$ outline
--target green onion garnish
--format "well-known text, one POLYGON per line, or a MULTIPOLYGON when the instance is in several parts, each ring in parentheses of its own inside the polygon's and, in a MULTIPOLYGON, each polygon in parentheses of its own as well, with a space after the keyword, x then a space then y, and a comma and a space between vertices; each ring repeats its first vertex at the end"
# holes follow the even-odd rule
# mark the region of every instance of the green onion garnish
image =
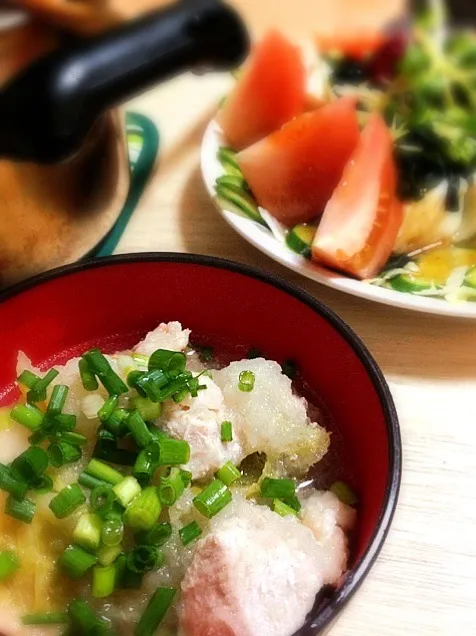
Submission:
POLYGON ((90 391, 94 391, 98 389, 98 383, 96 378, 93 372, 89 368, 88 362, 82 357, 79 362, 79 370, 82 384, 85 390, 90 391))
POLYGON ((121 480, 122 481, 114 486, 113 490, 120 504, 125 508, 140 494, 142 490, 140 485, 135 478, 131 476, 127 476, 121 480))
POLYGON ((116 569, 114 565, 103 566, 101 565, 97 565, 93 568, 92 575, 92 594, 93 598, 104 598, 110 596, 113 592, 115 587, 116 569))
POLYGON ((193 476, 191 472, 183 469, 180 469, 180 474, 185 486, 186 487, 190 485, 193 476))
POLYGON ((109 466, 103 462, 92 458, 85 470, 86 473, 96 478, 109 483, 115 485, 119 483, 123 480, 124 476, 120 472, 109 466))
POLYGON ((172 525, 168 522, 163 522, 154 525, 150 530, 144 532, 139 532, 135 537, 137 543, 143 545, 153 545, 160 547, 166 543, 172 534, 172 525))
POLYGON ((72 431, 76 428, 77 417, 73 414, 68 414, 62 413, 55 416, 54 420, 57 428, 59 432, 68 431, 72 431))
POLYGON ((105 521, 102 526, 101 531, 101 539, 104 545, 110 547, 114 546, 118 546, 122 541, 124 534, 124 525, 121 519, 114 518, 110 518, 105 521))
POLYGON ((147 374, 144 371, 134 370, 129 372, 126 379, 128 386, 132 388, 136 389, 140 396, 146 397, 146 392, 136 383, 140 380, 147 374))
POLYGON ((21 480, 16 479, 12 473, 10 468, 1 464, 0 465, 0 488, 14 497, 20 500, 24 498, 28 490, 28 484, 21 480))
POLYGON ((159 439, 160 451, 160 455, 159 464, 162 466, 180 465, 187 464, 190 458, 190 445, 184 440, 177 440, 165 437, 159 439))
POLYGON ((135 636, 153 636, 165 616, 173 601, 176 592, 174 588, 159 587, 150 600, 147 607, 140 620, 135 630, 135 636))
POLYGON ((59 372, 55 369, 50 369, 43 378, 39 379, 32 388, 28 391, 27 396, 27 400, 29 403, 40 402, 45 401, 47 396, 46 392, 48 387, 54 379, 58 376, 59 372))
POLYGON ((101 429, 98 434, 98 439, 93 452, 93 457, 110 463, 114 463, 120 465, 134 465, 138 453, 123 448, 119 448, 117 444, 117 437, 107 429, 101 429))
POLYGON ((0 581, 4 581, 13 575, 17 571, 20 566, 20 562, 15 552, 6 550, 8 551, 0 551, 0 581))
POLYGON ((29 483, 33 482, 41 476, 48 466, 48 455, 42 448, 35 446, 31 446, 16 458, 11 465, 11 471, 14 477, 22 481, 29 483))
POLYGON ((133 408, 137 410, 141 416, 145 421, 152 421, 160 417, 162 409, 161 404, 152 402, 149 398, 145 398, 141 396, 137 396, 132 399, 132 404, 133 408))
MULTIPOLYGON (((162 401, 162 390, 166 385, 171 384, 169 376, 159 369, 155 369, 146 373, 141 373, 140 377, 136 377, 134 386, 142 397, 148 397, 153 403, 162 401)), ((134 372, 128 376, 128 383, 130 377, 134 372)))
POLYGON ((66 385, 60 385, 55 385, 48 403, 47 409, 47 413, 53 415, 60 414, 64 407, 69 389, 66 385))
POLYGON ((118 408, 120 409, 115 409, 108 419, 108 420, 104 422, 104 427, 114 435, 117 437, 123 437, 127 433, 126 420, 129 414, 127 410, 122 408, 118 408))
POLYGON ((250 392, 253 390, 255 382, 255 375, 252 371, 244 370, 239 374, 239 378, 238 387, 240 391, 245 392, 250 392))
POLYGON ((78 484, 88 489, 92 490, 99 486, 108 485, 108 483, 84 472, 80 474, 78 480, 78 484))
POLYGON ((158 489, 158 493, 161 504, 165 506, 172 506, 182 495, 185 489, 185 485, 179 468, 174 467, 170 470, 170 474, 167 476, 161 476, 160 483, 158 489))
POLYGON ((141 545, 130 551, 127 555, 127 567, 134 572, 143 574, 161 566, 164 561, 164 555, 158 550, 156 546, 148 545, 141 545))
POLYGON ((98 617, 88 604, 87 602, 81 599, 75 599, 68 605, 68 613, 70 624, 70 628, 67 632, 79 636, 94 636, 105 635, 109 633, 109 622, 102 618, 98 617))
POLYGON ((17 382, 30 389, 32 389, 35 385, 41 378, 29 370, 24 370, 17 379, 17 382))
POLYGON ((146 488, 128 505, 124 514, 124 523, 132 529, 138 531, 148 531, 157 523, 161 510, 161 505, 156 488, 152 487, 146 488))
POLYGON ((10 413, 10 417, 16 422, 32 431, 35 431, 41 427, 44 417, 44 413, 37 407, 31 404, 16 405, 10 413))
POLYGON ((98 416, 101 422, 104 422, 108 420, 118 405, 118 395, 111 395, 104 403, 101 407, 98 412, 98 416))
POLYGON ((301 504, 297 496, 295 494, 293 497, 285 498, 282 499, 283 502, 297 512, 301 511, 301 504))
POLYGON ((221 441, 224 442, 231 442, 233 439, 232 425, 231 421, 223 421, 221 425, 221 441))
POLYGON ((358 503, 358 498, 352 490, 345 482, 341 481, 337 481, 330 486, 330 491, 334 493, 342 503, 352 506, 358 503))
POLYGON ((134 411, 127 417, 127 427, 139 448, 145 448, 154 440, 145 422, 138 411, 134 411))
POLYGON ((43 494, 47 494, 53 490, 53 479, 49 476, 44 474, 39 477, 36 481, 31 484, 32 489, 34 490, 37 495, 43 494))
POLYGON ((116 500, 116 496, 111 486, 107 484, 98 486, 93 489, 90 494, 90 505, 92 509, 99 517, 104 518, 111 512, 113 505, 116 500))
POLYGON ((134 465, 132 473, 142 487, 148 486, 153 476, 158 462, 147 448, 141 451, 138 456, 134 465))
POLYGON ((36 509, 36 504, 28 499, 22 499, 20 500, 16 499, 10 494, 6 501, 4 513, 25 523, 30 524, 34 516, 36 509))
POLYGON ((200 513, 209 519, 216 515, 221 510, 232 501, 232 496, 231 492, 225 484, 218 479, 215 479, 198 495, 193 499, 193 504, 200 513))
POLYGON ((297 516, 297 511, 280 500, 274 498, 272 506, 273 511, 283 517, 290 515, 297 516))
POLYGON ((123 588, 127 588, 140 589, 142 586, 144 574, 142 573, 132 571, 127 565, 127 559, 126 555, 121 554, 117 559, 115 563, 117 585, 123 588))
POLYGON ((209 346, 197 346, 196 349, 198 350, 200 359, 204 362, 207 362, 213 359, 214 355, 214 351, 213 347, 209 346))
POLYGON ((60 441, 49 445, 47 457, 48 456, 50 464, 55 468, 59 468, 69 463, 75 463, 81 458, 82 454, 81 448, 78 446, 65 441, 60 441))
POLYGON ((82 446, 87 444, 87 440, 86 436, 82 435, 82 434, 70 431, 66 431, 59 434, 60 440, 62 442, 66 442, 75 446, 82 446))
POLYGON ((120 395, 127 392, 128 388, 119 376, 115 372, 106 358, 97 348, 95 348, 83 354, 82 358, 87 362, 90 371, 99 379, 110 395, 120 395))
POLYGON ((22 624, 27 626, 46 625, 50 625, 67 624, 69 621, 67 612, 49 612, 47 613, 34 613, 26 615, 21 618, 22 624))
POLYGON ((223 482, 227 486, 231 485, 234 482, 241 477, 241 472, 230 460, 224 464, 216 474, 217 478, 223 482))
POLYGON ((69 576, 73 580, 80 580, 97 562, 99 558, 95 555, 91 554, 80 547, 75 545, 69 545, 61 555, 58 561, 58 565, 63 572, 69 576))
POLYGON ((186 364, 186 357, 184 353, 180 352, 164 350, 165 349, 158 349, 149 357, 148 366, 149 370, 153 370, 157 369, 165 372, 172 378, 174 378, 184 371, 186 364))
POLYGON ((295 483, 292 479, 282 478, 283 479, 263 478, 260 484, 260 492, 262 497, 275 499, 283 499, 295 497, 295 483))
POLYGON ((103 565, 107 566, 113 564, 122 552, 122 546, 118 545, 112 546, 104 545, 99 549, 98 554, 99 562, 103 565))
POLYGON ((187 525, 183 527, 179 530, 179 534, 182 544, 186 546, 196 539, 202 534, 202 530, 196 521, 193 521, 187 525))
POLYGON ((86 502, 86 498, 81 489, 77 484, 70 484, 63 489, 50 501, 49 506, 56 518, 61 519, 68 517, 70 515, 82 505, 86 502))
POLYGON ((73 539, 75 543, 84 548, 91 551, 96 551, 99 547, 101 539, 101 531, 102 523, 101 519, 98 515, 91 513, 84 513, 79 519, 73 533, 73 539))

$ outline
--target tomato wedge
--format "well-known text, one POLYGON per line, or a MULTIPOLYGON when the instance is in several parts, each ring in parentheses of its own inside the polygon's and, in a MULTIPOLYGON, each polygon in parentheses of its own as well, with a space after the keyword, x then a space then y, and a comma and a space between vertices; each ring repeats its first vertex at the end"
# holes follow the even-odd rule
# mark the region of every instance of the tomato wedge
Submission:
POLYGON ((316 36, 317 45, 319 52, 323 54, 336 52, 353 59, 360 60, 377 52, 386 40, 387 36, 381 31, 376 30, 374 31, 365 31, 358 33, 352 31, 348 33, 344 32, 339 34, 333 33, 329 34, 323 33, 316 36))
POLYGON ((354 98, 343 98, 300 116, 271 135, 238 154, 237 161, 258 203, 283 224, 290 226, 305 222, 321 214, 340 179, 343 169, 359 141, 359 131, 354 98))
POLYGON ((317 230, 312 246, 313 259, 336 269, 344 271, 361 279, 373 277, 379 272, 388 259, 394 246, 403 218, 403 206, 396 196, 396 170, 392 154, 393 145, 389 130, 380 115, 374 114, 360 137, 360 142, 345 169, 339 184, 327 205, 317 230))
POLYGON ((305 104, 306 72, 301 51, 278 32, 272 31, 255 48, 247 64, 234 89, 227 98, 217 117, 219 123, 229 144, 238 151, 247 147, 278 129, 284 124, 304 111, 305 104))

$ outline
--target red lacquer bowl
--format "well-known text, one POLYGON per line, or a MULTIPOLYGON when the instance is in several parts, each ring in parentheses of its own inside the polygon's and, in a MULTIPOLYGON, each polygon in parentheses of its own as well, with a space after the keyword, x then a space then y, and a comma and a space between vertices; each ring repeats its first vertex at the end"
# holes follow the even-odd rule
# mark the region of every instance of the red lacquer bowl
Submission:
POLYGON ((18 349, 25 351, 37 366, 63 362, 94 344, 109 352, 129 347, 161 321, 179 320, 195 334, 212 342, 223 342, 258 347, 266 357, 280 361, 290 357, 297 362, 304 380, 322 400, 331 414, 350 454, 354 484, 359 496, 359 517, 350 569, 337 591, 320 595, 306 623, 295 636, 314 636, 325 631, 367 575, 385 540, 397 502, 401 471, 401 442, 397 417, 389 389, 377 365, 357 336, 326 306, 292 285, 248 267, 209 257, 173 254, 146 254, 115 257, 64 267, 36 277, 5 292, 0 296, 0 349, 2 356, 0 371, 0 405, 10 404, 14 397, 15 366, 18 349))

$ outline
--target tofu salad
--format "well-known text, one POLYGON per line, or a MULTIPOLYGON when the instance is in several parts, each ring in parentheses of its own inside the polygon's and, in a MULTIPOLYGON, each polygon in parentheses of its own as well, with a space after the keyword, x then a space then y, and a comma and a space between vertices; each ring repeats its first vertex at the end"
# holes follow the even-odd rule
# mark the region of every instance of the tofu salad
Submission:
POLYGON ((337 586, 347 568, 350 535, 356 520, 355 497, 345 482, 336 482, 329 491, 315 489, 307 471, 327 454, 331 437, 313 408, 296 392, 288 369, 251 351, 248 358, 224 363, 208 348, 190 345, 190 331, 177 322, 161 324, 131 350, 110 355, 94 348, 44 373, 34 367, 22 352, 18 360, 19 402, 0 413, 0 635, 11 636, 54 634, 77 635, 106 634, 150 636, 291 636, 304 622, 323 586, 337 586))

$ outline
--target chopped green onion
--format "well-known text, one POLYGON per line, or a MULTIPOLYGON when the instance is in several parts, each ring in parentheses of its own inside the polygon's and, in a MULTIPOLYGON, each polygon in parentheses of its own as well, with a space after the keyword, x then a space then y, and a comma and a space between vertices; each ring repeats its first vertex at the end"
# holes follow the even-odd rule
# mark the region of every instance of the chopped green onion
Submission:
POLYGON ((168 522, 163 522, 154 525, 150 530, 141 532, 138 533, 135 538, 137 543, 144 545, 153 545, 160 547, 166 543, 172 534, 172 525, 168 522))
POLYGON ((20 562, 15 552, 7 550, 9 551, 0 551, 0 581, 3 581, 10 577, 17 571, 20 566, 20 562))
POLYGON ((43 378, 40 379, 35 383, 34 387, 29 390, 27 394, 27 401, 30 403, 37 402, 41 402, 45 400, 47 396, 46 391, 48 387, 54 379, 58 376, 59 372, 55 369, 50 369, 43 378))
POLYGON ((161 390, 168 384, 171 384, 169 376, 162 371, 157 369, 146 373, 142 373, 140 378, 137 378, 134 385, 137 391, 144 397, 148 397, 153 402, 160 402, 162 394, 161 390))
POLYGON ((157 429, 153 428, 150 430, 153 440, 145 449, 150 456, 153 462, 158 465, 160 457, 160 447, 159 440, 164 437, 166 437, 166 435, 157 429), (156 437, 155 432, 157 432, 160 436, 156 437))
POLYGON ((126 421, 129 414, 127 410, 122 408, 114 410, 110 416, 107 421, 104 422, 104 427, 113 434, 117 437, 121 437, 125 436, 127 432, 126 421))
POLYGON ((98 383, 96 378, 93 372, 89 368, 88 362, 82 357, 79 362, 79 370, 82 384, 85 390, 90 391, 94 391, 98 389, 98 383))
POLYGON ((122 545, 107 546, 109 545, 104 545, 99 549, 98 554, 99 562, 103 565, 107 566, 113 564, 121 553, 122 551, 122 545))
POLYGON ((297 516, 297 511, 280 500, 274 498, 272 506, 273 511, 283 517, 290 515, 297 516))
POLYGON ((4 513, 25 523, 30 524, 34 516, 36 509, 36 504, 28 499, 17 500, 10 494, 6 501, 4 513))
POLYGON ((21 618, 22 624, 27 626, 46 625, 52 625, 67 624, 69 621, 67 612, 49 612, 47 613, 34 613, 26 615, 21 618))
POLYGON ((10 413, 10 417, 16 422, 32 431, 35 431, 41 427, 44 417, 44 413, 37 407, 31 404, 16 405, 10 413))
POLYGON ((115 372, 106 358, 97 348, 95 348, 83 354, 82 358, 86 360, 90 371, 99 379, 110 395, 120 395, 127 392, 128 388, 119 376, 115 372))
POLYGON ((232 425, 231 421, 224 421, 221 425, 221 441, 224 442, 231 442, 233 439, 232 425))
POLYGON ((185 399, 189 394, 189 388, 185 388, 172 395, 172 398, 175 403, 179 403, 185 399))
POLYGON ((291 479, 283 478, 281 479, 265 478, 260 482, 260 492, 262 497, 275 499, 281 499, 292 498, 295 494, 295 482, 291 479))
POLYGON ((123 448, 119 448, 117 444, 117 439, 113 433, 105 429, 100 429, 97 442, 93 452, 93 456, 98 459, 111 463, 114 463, 120 465, 134 465, 137 457, 137 453, 123 448))
POLYGON ((161 505, 156 488, 152 487, 146 488, 128 505, 124 514, 124 523, 134 530, 143 531, 148 531, 157 523, 161 510, 161 505))
POLYGON ((50 501, 49 506, 56 518, 61 519, 68 517, 70 515, 82 505, 86 502, 86 498, 80 487, 76 484, 70 484, 64 488, 50 501))
POLYGON ((35 446, 40 444, 48 438, 48 432, 42 429, 44 428, 40 428, 33 433, 28 437, 28 440, 30 444, 35 446))
POLYGON ((159 587, 151 598, 146 609, 141 618, 135 630, 135 636, 153 636, 165 616, 173 601, 176 592, 174 588, 159 587))
POLYGON ((78 480, 78 484, 88 489, 92 490, 97 487, 100 486, 108 485, 108 483, 84 472, 80 474, 78 480))
POLYGON ((14 497, 20 500, 24 498, 28 490, 28 484, 21 480, 16 479, 12 473, 10 468, 1 464, 0 465, 0 489, 10 494, 14 497))
POLYGON ((109 622, 102 618, 98 617, 86 601, 79 599, 75 599, 68 605, 68 613, 70 625, 70 630, 67 631, 75 636, 93 636, 104 635, 108 633, 109 622))
POLYGON ((64 551, 59 558, 58 565, 63 572, 69 576, 73 580, 80 580, 97 562, 99 557, 91 554, 82 548, 71 543, 64 551))
POLYGON ((17 379, 17 382, 30 389, 32 389, 35 385, 41 378, 29 370, 24 370, 17 379))
POLYGON ((187 464, 190 458, 190 445, 184 440, 177 440, 165 437, 160 439, 159 438, 160 454, 159 465, 163 466, 179 465, 187 464))
POLYGON ((53 490, 53 479, 49 476, 44 474, 40 476, 38 480, 32 483, 31 486, 37 495, 43 494, 47 494, 53 490))
POLYGON ((181 477, 185 487, 187 487, 190 485, 193 476, 191 472, 183 469, 180 469, 180 471, 181 477))
POLYGON ((55 416, 55 421, 57 428, 61 431, 72 431, 76 428, 77 417, 73 414, 68 414, 62 413, 55 416))
POLYGON ((127 567, 127 562, 125 557, 124 565, 122 564, 121 555, 116 562, 116 570, 118 579, 120 583, 120 588, 127 588, 140 589, 143 583, 144 575, 143 573, 134 572, 127 567))
POLYGON ((164 555, 158 550, 156 546, 148 545, 141 545, 130 551, 127 555, 127 567, 134 572, 143 574, 161 566, 164 562, 164 555))
POLYGON ((174 378, 185 370, 186 362, 186 355, 182 352, 170 351, 162 349, 157 349, 150 357, 148 363, 148 369, 153 370, 157 369, 165 372, 172 378, 174 378))
POLYGON ((60 414, 65 405, 66 399, 68 392, 68 386, 59 384, 54 387, 50 398, 48 404, 47 409, 47 413, 54 415, 60 414))
POLYGON ((93 489, 90 494, 90 505, 93 511, 102 518, 109 514, 116 499, 116 496, 111 486, 108 484, 106 485, 101 485, 93 489))
POLYGON ((109 483, 115 485, 119 483, 123 480, 124 476, 118 471, 104 463, 96 459, 91 459, 91 460, 85 470, 86 473, 92 476, 109 483))
POLYGON ((127 417, 127 426, 136 443, 140 448, 144 448, 154 440, 145 422, 138 411, 134 411, 127 417))
POLYGON ((292 380, 296 377, 297 371, 297 367, 296 363, 289 359, 286 359, 282 365, 282 373, 292 380))
POLYGON ((47 454, 50 464, 57 469, 69 463, 75 463, 81 458, 82 454, 81 448, 78 446, 65 441, 60 441, 49 445, 47 454))
POLYGON ((75 543, 84 548, 91 551, 96 551, 99 547, 101 539, 101 531, 102 523, 101 519, 98 515, 91 513, 84 513, 79 519, 73 533, 73 539, 75 543))
POLYGON ((282 499, 283 502, 297 512, 301 511, 301 504, 297 496, 295 494, 293 497, 285 498, 282 499))
POLYGON ((187 525, 183 527, 179 530, 179 534, 182 544, 186 546, 199 537, 202 533, 201 529, 196 521, 193 521, 187 525))
POLYGON ((114 565, 103 566, 101 565, 97 565, 93 568, 92 575, 92 594, 93 598, 104 598, 109 596, 113 593, 115 586, 116 570, 114 565))
POLYGON ((122 541, 124 534, 124 525, 121 519, 111 518, 106 520, 102 526, 101 531, 101 539, 104 544, 109 547, 114 546, 118 546, 122 541))
POLYGON ((22 481, 29 483, 33 482, 41 476, 48 466, 48 455, 42 448, 35 446, 31 446, 16 458, 11 465, 11 471, 14 477, 22 481))
POLYGON ((104 422, 108 420, 118 405, 118 395, 111 395, 104 403, 101 407, 98 412, 98 416, 101 422, 104 422))
POLYGON ((152 402, 149 398, 145 398, 141 396, 137 396, 132 399, 132 404, 133 408, 137 410, 141 416, 145 421, 151 421, 156 419, 160 417, 162 409, 161 404, 152 402))
POLYGON ((330 486, 330 491, 334 493, 342 503, 352 506, 358 503, 358 499, 356 495, 352 490, 345 482, 341 481, 337 481, 330 486))
POLYGON ((224 464, 216 474, 217 478, 221 481, 227 486, 231 485, 234 482, 241 477, 241 472, 230 460, 224 464))
POLYGON ((200 359, 205 362, 207 362, 213 359, 214 355, 214 351, 213 347, 209 346, 197 346, 196 349, 198 350, 200 359))
POLYGON ((181 470, 175 467, 170 470, 170 474, 167 476, 162 476, 159 483, 158 491, 159 499, 162 505, 167 506, 172 506, 181 496, 185 489, 185 485, 180 471, 181 470))
POLYGON ((157 466, 157 461, 152 454, 146 448, 141 451, 138 456, 134 465, 132 473, 142 487, 148 486, 153 476, 157 466))
POLYGON ((149 358, 149 356, 137 352, 133 352, 131 355, 134 361, 140 365, 147 367, 149 358))
POLYGON ((231 492, 225 484, 218 479, 215 479, 198 495, 193 499, 193 504, 200 513, 209 519, 216 515, 221 510, 232 501, 232 496, 231 492))
POLYGON ((244 370, 239 374, 239 378, 238 387, 240 391, 245 392, 250 392, 253 390, 255 382, 255 375, 252 371, 244 370))
POLYGON ((139 483, 137 481, 133 476, 128 476, 123 478, 120 483, 114 486, 113 490, 117 498, 121 505, 125 508, 140 494, 142 490, 139 483))
POLYGON ((79 433, 68 431, 60 433, 60 438, 61 442, 66 442, 75 446, 79 446, 86 445, 88 440, 85 436, 79 433))
POLYGON ((136 383, 140 380, 147 374, 144 371, 134 370, 129 372, 126 379, 128 386, 137 390, 137 391, 142 397, 146 397, 146 392, 136 383))

